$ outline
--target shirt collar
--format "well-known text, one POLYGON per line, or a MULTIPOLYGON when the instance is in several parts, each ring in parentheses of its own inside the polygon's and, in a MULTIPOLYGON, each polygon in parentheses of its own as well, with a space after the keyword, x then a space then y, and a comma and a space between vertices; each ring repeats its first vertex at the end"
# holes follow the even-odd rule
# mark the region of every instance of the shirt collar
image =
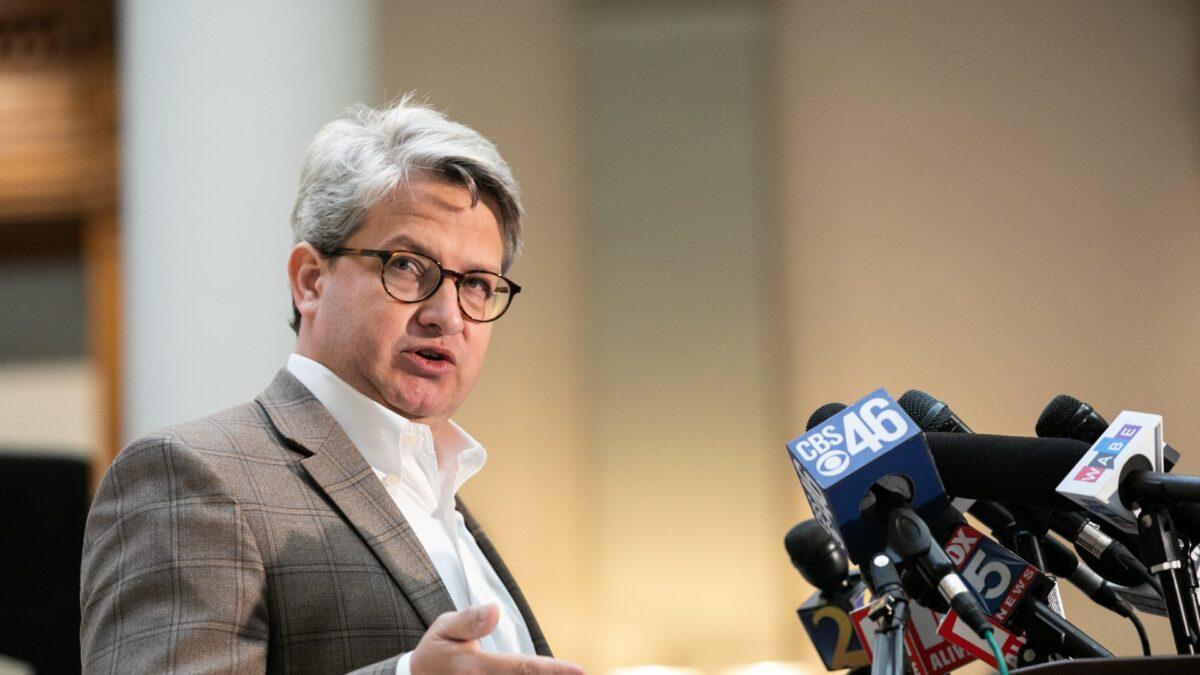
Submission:
POLYGON ((480 470, 486 461, 486 452, 482 446, 453 421, 449 421, 448 448, 452 459, 445 468, 447 475, 439 475, 431 431, 428 425, 412 422, 354 389, 321 363, 295 353, 289 356, 287 368, 331 414, 370 465, 379 472, 409 478, 401 468, 405 453, 412 454, 426 473, 428 481, 443 498, 454 495, 465 481, 480 470))

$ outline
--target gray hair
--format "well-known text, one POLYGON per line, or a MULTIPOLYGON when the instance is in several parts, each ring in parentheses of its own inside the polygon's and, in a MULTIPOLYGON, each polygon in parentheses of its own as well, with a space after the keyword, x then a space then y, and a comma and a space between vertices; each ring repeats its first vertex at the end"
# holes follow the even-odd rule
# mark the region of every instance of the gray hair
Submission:
MULTIPOLYGON (((323 126, 307 148, 292 218, 294 242, 306 241, 327 255, 340 246, 362 226, 369 209, 400 186, 407 184, 413 171, 439 174, 446 180, 463 185, 470 191, 473 205, 478 202, 481 192, 496 201, 500 209, 503 246, 502 273, 508 270, 520 250, 523 212, 518 185, 510 168, 492 143, 475 131, 454 121, 408 94, 390 107, 378 109, 363 105, 352 106, 342 117, 323 126)), ((299 312, 294 308, 293 329, 298 330, 299 312)))

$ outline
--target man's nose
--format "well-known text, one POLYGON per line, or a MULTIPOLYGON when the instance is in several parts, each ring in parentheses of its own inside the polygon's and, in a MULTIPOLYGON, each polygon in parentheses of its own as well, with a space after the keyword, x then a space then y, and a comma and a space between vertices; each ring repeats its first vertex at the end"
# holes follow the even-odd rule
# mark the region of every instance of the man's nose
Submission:
POLYGON ((446 335, 460 333, 463 328, 463 318, 458 299, 458 290, 452 278, 446 278, 435 293, 421 302, 417 315, 417 319, 422 326, 438 330, 438 334, 446 335))

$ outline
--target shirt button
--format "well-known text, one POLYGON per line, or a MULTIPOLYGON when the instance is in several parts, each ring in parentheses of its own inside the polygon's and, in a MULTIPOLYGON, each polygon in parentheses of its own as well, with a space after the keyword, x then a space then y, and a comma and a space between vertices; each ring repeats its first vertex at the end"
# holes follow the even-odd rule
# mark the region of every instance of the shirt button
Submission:
POLYGON ((410 431, 406 431, 402 436, 401 441, 404 447, 411 448, 417 445, 420 441, 420 437, 414 432, 410 431))
POLYGON ((395 474, 388 474, 385 478, 385 484, 390 487, 394 487, 400 483, 400 477, 395 474))

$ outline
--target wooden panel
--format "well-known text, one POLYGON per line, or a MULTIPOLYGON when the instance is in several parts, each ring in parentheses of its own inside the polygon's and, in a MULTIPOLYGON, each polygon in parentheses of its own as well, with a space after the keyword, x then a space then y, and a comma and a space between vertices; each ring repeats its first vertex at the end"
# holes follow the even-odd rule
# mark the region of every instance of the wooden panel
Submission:
POLYGON ((85 212, 112 210, 115 199, 115 73, 112 44, 113 14, 111 3, 58 0, 39 2, 9 2, 0 7, 0 220, 28 221, 32 218, 75 216, 85 212))
POLYGON ((89 311, 89 334, 90 350, 101 379, 101 400, 98 408, 102 417, 102 446, 94 457, 93 479, 97 481, 119 450, 121 441, 121 327, 120 244, 117 218, 114 211, 96 213, 84 224, 83 243, 89 311))
POLYGON ((96 476, 100 476, 120 447, 120 322, 121 312, 119 230, 117 210, 117 145, 116 82, 114 55, 114 10, 111 0, 8 0, 0 5, 0 248, 6 256, 36 257, 49 251, 82 251, 86 273, 90 354, 101 376, 102 446, 96 454, 96 476), (71 237, 68 224, 83 224, 71 237))

